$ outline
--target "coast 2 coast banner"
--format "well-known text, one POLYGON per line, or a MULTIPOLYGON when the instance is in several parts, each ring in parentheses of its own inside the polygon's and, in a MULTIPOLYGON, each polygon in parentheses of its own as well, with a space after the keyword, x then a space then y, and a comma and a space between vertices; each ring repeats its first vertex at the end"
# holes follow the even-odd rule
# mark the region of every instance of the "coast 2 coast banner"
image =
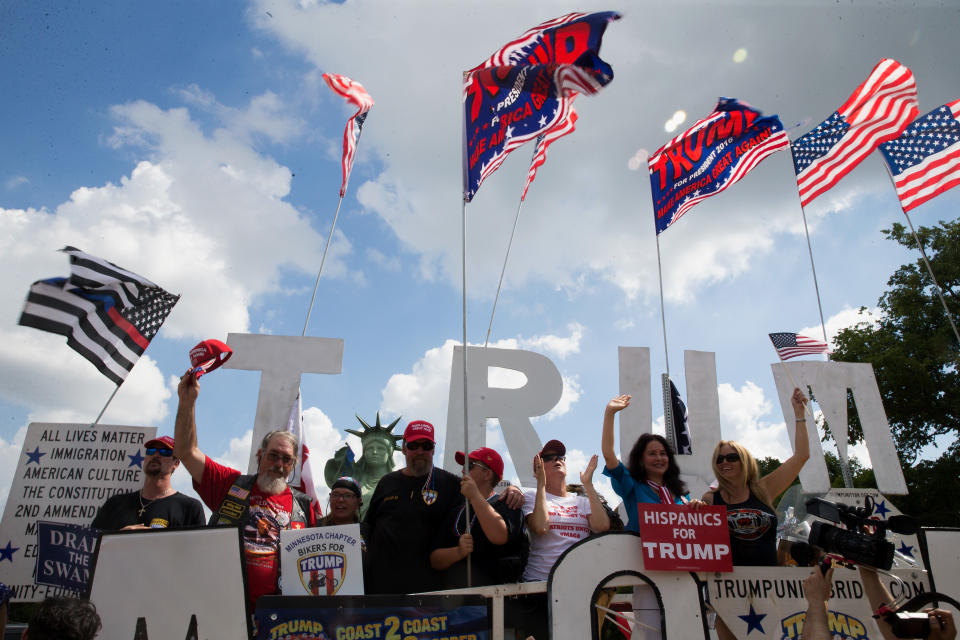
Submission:
POLYGON ((0 577, 13 590, 12 601, 40 601, 48 596, 77 594, 59 587, 35 584, 34 575, 38 556, 37 520, 89 526, 101 504, 114 494, 132 491, 142 486, 143 444, 155 436, 156 427, 101 425, 91 428, 89 424, 49 423, 30 423, 0 524, 0 577))

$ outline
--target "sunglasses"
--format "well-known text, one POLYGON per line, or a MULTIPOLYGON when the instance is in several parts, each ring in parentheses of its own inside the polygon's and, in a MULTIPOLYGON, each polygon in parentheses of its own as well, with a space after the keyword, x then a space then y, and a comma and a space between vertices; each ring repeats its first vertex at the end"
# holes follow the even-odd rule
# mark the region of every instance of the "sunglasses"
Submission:
POLYGON ((489 467, 479 461, 471 460, 468 469, 471 470, 475 468, 479 468, 485 470, 491 470, 489 467))
POLYGON ((721 454, 717 456, 716 462, 718 465, 723 463, 724 461, 732 463, 735 462, 739 462, 741 459, 739 453, 730 453, 726 454, 721 454))
POLYGON ((296 459, 292 456, 285 454, 281 455, 273 451, 268 451, 266 454, 267 459, 271 462, 275 463, 280 462, 285 466, 291 465, 296 459))
POLYGON ((565 461, 565 455, 555 454, 547 454, 541 456, 541 460, 545 463, 556 461, 565 461))
POLYGON ((172 457, 173 453, 172 449, 166 448, 161 448, 151 447, 145 449, 146 455, 159 455, 162 457, 172 457))
POLYGON ((428 452, 434 450, 434 443, 427 441, 416 441, 412 442, 406 443, 406 449, 413 451, 422 450, 428 452))

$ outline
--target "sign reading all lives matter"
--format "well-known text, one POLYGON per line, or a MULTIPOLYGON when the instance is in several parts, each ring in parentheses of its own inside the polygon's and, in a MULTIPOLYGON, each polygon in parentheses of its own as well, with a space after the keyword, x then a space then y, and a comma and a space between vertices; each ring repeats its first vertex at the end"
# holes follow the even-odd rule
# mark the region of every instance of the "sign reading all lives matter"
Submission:
POLYGON ((698 509, 683 505, 669 505, 638 503, 639 531, 642 541, 644 566, 647 570, 729 572, 733 570, 725 506, 703 506, 698 509))
POLYGON ((118 493, 139 489, 142 483, 143 444, 155 436, 156 427, 101 425, 91 428, 89 424, 30 423, 0 525, 0 575, 13 592, 12 601, 39 601, 48 596, 77 594, 59 587, 35 584, 35 570, 37 559, 37 521, 41 520, 89 526, 99 506, 108 498, 118 493))
POLYGON ((314 528, 281 531, 281 591, 283 595, 364 595, 362 560, 362 540, 358 523, 314 528))

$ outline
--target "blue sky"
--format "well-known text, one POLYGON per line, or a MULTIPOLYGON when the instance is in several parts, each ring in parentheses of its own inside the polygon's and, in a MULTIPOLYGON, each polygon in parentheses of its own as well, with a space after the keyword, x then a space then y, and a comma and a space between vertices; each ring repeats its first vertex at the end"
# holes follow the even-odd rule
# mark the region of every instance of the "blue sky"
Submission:
MULTIPOLYGON (((236 331, 299 336, 337 198, 341 136, 348 109, 321 81, 321 72, 343 73, 364 84, 377 102, 368 119, 307 335, 345 339, 343 374, 303 378, 308 441, 317 456, 329 455, 360 416, 445 421, 451 345, 460 340, 460 73, 530 26, 572 10, 619 10, 625 17, 608 28, 602 53, 617 75, 599 95, 579 99, 577 132, 554 145, 524 205, 491 340, 499 346, 533 349, 553 359, 565 379, 564 400, 535 424, 542 438, 561 437, 572 450, 571 471, 598 448, 601 409, 617 389, 617 345, 651 347, 655 379, 664 368, 650 191, 645 164, 630 163, 640 150, 653 151, 673 135, 663 125, 682 109, 687 125, 710 112, 719 96, 738 97, 790 124, 810 118, 793 139, 833 112, 883 57, 893 57, 914 70, 922 113, 960 96, 956 33, 960 9, 939 3, 795 2, 663 3, 343 2, 265 0, 245 3, 8 2, 0 5, 0 140, 0 288, 9 302, 0 316, 0 501, 5 495, 29 421, 90 422, 113 386, 55 336, 16 326, 23 298, 34 279, 67 274, 67 258, 55 251, 68 243, 124 266, 184 296, 104 416, 104 423, 154 425, 170 433, 176 406, 175 382, 194 343, 236 331)), ((787 444, 769 366, 776 359, 766 333, 813 328, 819 322, 790 157, 784 152, 770 158, 736 186, 696 207, 661 237, 671 369, 682 388, 684 348, 716 352, 723 435, 744 441, 759 455, 785 456, 787 444)), ((915 257, 882 238, 880 230, 903 218, 881 159, 877 153, 807 209, 828 331, 848 324, 860 306, 873 306, 895 267, 915 257)), ((468 336, 481 345, 530 153, 524 148, 487 180, 467 210, 468 336)), ((224 369, 204 378, 199 410, 200 444, 209 454, 242 466, 247 456, 258 382, 256 373, 224 369)), ((928 224, 955 216, 960 190, 917 208, 913 221, 928 224)), ((661 413, 658 390, 653 390, 655 417, 661 413)))

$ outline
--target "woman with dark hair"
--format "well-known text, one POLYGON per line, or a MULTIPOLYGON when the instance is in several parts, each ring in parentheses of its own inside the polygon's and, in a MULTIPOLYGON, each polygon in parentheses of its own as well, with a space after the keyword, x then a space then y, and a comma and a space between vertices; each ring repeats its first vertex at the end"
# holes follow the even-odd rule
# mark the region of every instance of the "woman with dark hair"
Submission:
POLYGON ((680 471, 669 444, 663 436, 649 433, 642 434, 629 453, 627 467, 617 458, 614 447, 614 415, 629 406, 631 395, 620 395, 613 398, 606 407, 604 415, 601 447, 605 462, 604 475, 611 478, 613 489, 622 498, 628 517, 627 530, 638 531, 639 517, 637 503, 690 504, 686 486, 680 478, 680 471))

